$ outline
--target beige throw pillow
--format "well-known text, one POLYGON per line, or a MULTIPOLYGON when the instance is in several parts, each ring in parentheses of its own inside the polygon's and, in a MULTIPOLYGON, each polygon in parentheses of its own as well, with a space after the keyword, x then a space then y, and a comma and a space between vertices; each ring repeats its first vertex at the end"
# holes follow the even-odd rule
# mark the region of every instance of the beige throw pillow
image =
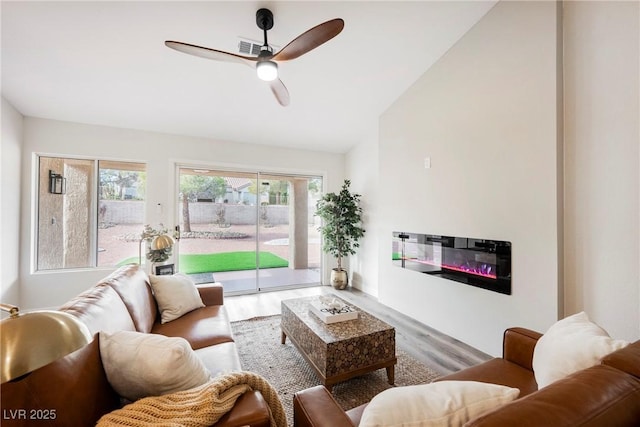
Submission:
POLYGON ((119 395, 132 401, 149 396, 157 396, 193 388, 203 384, 210 379, 210 373, 185 339, 178 337, 167 337, 155 334, 147 334, 129 331, 122 331, 111 334, 100 332, 99 337, 101 355, 103 366, 110 384, 119 395))
POLYGON ((442 381, 421 385, 399 387, 388 389, 375 396, 364 410, 359 427, 366 427, 442 427, 461 426, 469 420, 516 399, 520 393, 519 389, 493 384, 469 381, 442 381))
POLYGON ((533 370, 539 389, 544 387, 575 372, 598 364, 602 358, 610 353, 629 345, 626 341, 612 339, 604 329, 590 321, 585 312, 580 312, 559 321, 552 325, 548 330, 538 341, 534 349, 533 360, 533 370))
POLYGON ((176 319, 193 310, 199 308, 204 307, 201 297, 194 283, 188 276, 179 273, 172 275, 150 276, 150 283, 161 314, 161 323, 166 323, 176 319))

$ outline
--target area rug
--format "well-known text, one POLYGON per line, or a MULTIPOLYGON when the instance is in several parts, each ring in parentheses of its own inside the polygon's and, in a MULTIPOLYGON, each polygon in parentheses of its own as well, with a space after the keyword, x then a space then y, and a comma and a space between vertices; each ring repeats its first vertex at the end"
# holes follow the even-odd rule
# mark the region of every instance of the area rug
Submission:
MULTIPOLYGON (((314 372, 289 340, 283 346, 281 342, 280 315, 233 322, 231 323, 243 369, 259 374, 268 380, 277 391, 286 410, 289 426, 293 427, 293 394, 298 391, 321 384, 314 372)), ((345 411, 367 402, 378 393, 393 386, 388 384, 385 368, 335 385, 331 393, 345 411)), ((396 348, 398 362, 395 369, 395 386, 401 386, 428 383, 440 375, 413 358, 400 348, 396 348)))

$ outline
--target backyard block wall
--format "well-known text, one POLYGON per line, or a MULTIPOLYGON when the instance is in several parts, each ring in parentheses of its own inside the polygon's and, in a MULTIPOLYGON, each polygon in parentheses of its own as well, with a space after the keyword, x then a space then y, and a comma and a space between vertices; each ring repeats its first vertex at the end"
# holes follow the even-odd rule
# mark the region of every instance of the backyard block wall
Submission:
POLYGON ((99 222, 105 223, 124 224, 143 224, 144 220, 144 201, 138 201, 126 200, 122 201, 118 200, 104 200, 99 202, 99 222))
MULTIPOLYGON (((250 225, 256 223, 256 207, 248 205, 237 205, 206 202, 194 202, 189 204, 190 219, 192 224, 214 224, 217 220, 217 210, 223 206, 225 210, 225 223, 233 225, 250 225)), ((144 201, 121 200, 102 200, 100 204, 100 222, 120 224, 144 224, 144 201)), ((289 206, 269 205, 265 207, 267 222, 272 225, 289 224, 289 206)), ((180 206, 180 224, 182 224, 182 206, 180 206)))
MULTIPOLYGON (((218 209, 225 208, 224 223, 234 225, 249 225, 256 224, 256 206, 244 205, 238 205, 204 202, 195 202, 189 204, 189 213, 192 224, 213 224, 218 222, 218 209)), ((260 216, 266 207, 266 218, 268 224, 274 225, 289 224, 289 206, 279 206, 269 205, 260 209, 260 216)), ((180 221, 182 224, 182 212, 180 209, 180 221)), ((259 221, 263 222, 262 217, 259 221)))

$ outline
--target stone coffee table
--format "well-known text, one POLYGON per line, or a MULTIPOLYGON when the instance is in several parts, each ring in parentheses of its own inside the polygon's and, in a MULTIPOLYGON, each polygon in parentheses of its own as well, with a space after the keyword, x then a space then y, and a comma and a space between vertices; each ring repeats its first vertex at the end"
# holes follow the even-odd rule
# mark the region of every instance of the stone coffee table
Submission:
POLYGON ((330 390, 334 384, 379 369, 386 368, 389 385, 394 383, 394 369, 397 362, 395 350, 395 329, 372 315, 336 297, 340 301, 354 308, 359 314, 357 319, 334 323, 326 324, 309 310, 309 303, 320 300, 317 296, 285 300, 281 302, 282 318, 281 316, 282 344, 289 338, 305 359, 315 371, 325 387, 330 390))

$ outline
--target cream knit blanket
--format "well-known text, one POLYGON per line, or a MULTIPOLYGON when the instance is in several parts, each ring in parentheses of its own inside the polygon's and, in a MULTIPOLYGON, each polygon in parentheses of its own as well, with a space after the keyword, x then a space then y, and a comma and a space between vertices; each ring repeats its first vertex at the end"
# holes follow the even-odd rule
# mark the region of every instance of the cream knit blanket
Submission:
POLYGON ((203 427, 212 426, 225 414, 232 409, 237 399, 248 390, 257 390, 262 394, 270 409, 271 427, 287 427, 286 413, 276 392, 264 378, 254 373, 242 371, 226 374, 212 379, 203 385, 192 389, 164 395, 144 398, 103 416, 97 423, 97 427, 113 427, 120 426, 143 427, 157 426, 168 427, 203 427))

